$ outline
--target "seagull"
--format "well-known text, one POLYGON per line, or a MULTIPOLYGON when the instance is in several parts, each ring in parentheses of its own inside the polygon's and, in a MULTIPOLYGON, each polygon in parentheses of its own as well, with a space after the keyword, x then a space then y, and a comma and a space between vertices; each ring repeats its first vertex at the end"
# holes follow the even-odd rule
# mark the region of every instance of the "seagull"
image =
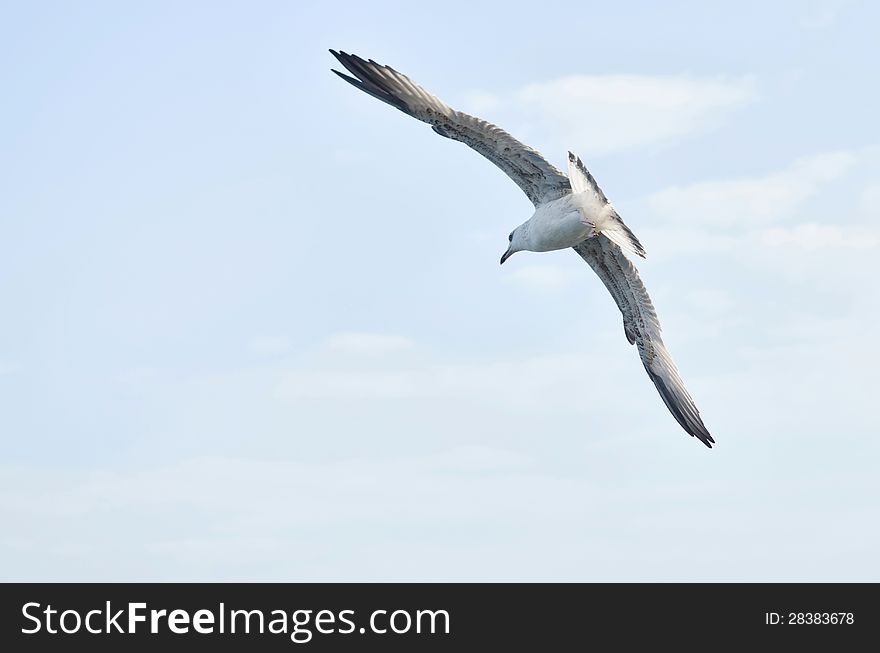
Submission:
POLYGON ((619 216, 579 157, 568 152, 568 175, 561 172, 536 151, 489 122, 453 109, 393 68, 340 51, 329 50, 351 76, 332 69, 337 75, 362 91, 431 126, 441 136, 464 143, 496 165, 515 182, 535 206, 534 214, 510 233, 508 247, 501 258, 501 265, 513 254, 520 251, 543 252, 571 248, 593 269, 613 297, 622 315, 624 332, 629 343, 636 346, 645 369, 669 410, 684 430, 710 448, 714 442, 699 414, 661 337, 661 328, 655 309, 634 265, 624 251, 643 258, 647 255, 640 242, 619 216))

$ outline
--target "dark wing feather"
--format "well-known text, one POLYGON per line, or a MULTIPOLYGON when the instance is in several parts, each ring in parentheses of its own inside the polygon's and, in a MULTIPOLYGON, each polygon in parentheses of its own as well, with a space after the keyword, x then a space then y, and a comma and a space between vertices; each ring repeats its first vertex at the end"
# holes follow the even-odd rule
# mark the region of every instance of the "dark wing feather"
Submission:
POLYGON ((330 50, 333 55, 353 77, 332 71, 359 89, 415 118, 432 125, 434 131, 443 136, 464 143, 484 156, 506 173, 523 191, 535 206, 561 197, 572 191, 568 178, 539 154, 493 124, 453 109, 394 69, 356 56, 330 50))
POLYGON ((603 236, 599 236, 584 241, 573 248, 592 268, 603 282, 613 297, 623 316, 624 330, 629 342, 636 345, 645 368, 667 407, 686 432, 702 441, 708 448, 715 442, 706 428, 692 399, 687 391, 675 365, 661 338, 661 329, 657 315, 648 293, 635 268, 619 247, 603 236))

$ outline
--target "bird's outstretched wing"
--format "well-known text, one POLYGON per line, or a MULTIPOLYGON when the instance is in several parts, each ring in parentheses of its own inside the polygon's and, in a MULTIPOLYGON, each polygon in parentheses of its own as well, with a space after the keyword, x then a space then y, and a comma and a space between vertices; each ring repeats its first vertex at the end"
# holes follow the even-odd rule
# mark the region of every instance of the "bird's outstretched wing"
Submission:
POLYGON ((590 215, 595 216, 595 227, 599 230, 610 240, 622 248, 646 259, 646 253, 643 246, 610 203, 590 172, 586 168, 581 159, 569 151, 568 156, 569 179, 572 185, 573 193, 578 194, 589 210, 590 215))
POLYGON ((361 90, 432 126, 438 134, 464 143, 484 156, 506 173, 523 191, 535 206, 561 197, 571 192, 570 180, 538 153, 493 124, 453 109, 392 68, 342 52, 329 50, 354 78, 334 70, 339 76, 361 90))
POLYGON ((657 315, 646 289, 633 265, 623 253, 620 248, 602 235, 581 242, 573 248, 592 268, 600 278, 615 300, 622 314, 625 334, 631 344, 636 344, 643 364, 669 410, 686 432, 699 439, 710 449, 714 441, 700 418, 699 412, 686 389, 675 365, 661 338, 661 329, 657 315))

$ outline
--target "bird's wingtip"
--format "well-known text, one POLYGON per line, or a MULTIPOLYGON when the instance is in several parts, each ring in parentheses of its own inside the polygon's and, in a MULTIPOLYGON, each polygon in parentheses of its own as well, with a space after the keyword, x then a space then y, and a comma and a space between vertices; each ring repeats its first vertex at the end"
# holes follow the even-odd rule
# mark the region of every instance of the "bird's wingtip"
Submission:
POLYGON ((698 428, 691 431, 691 435, 695 437, 701 441, 706 447, 711 449, 715 441, 706 428, 700 424, 702 428, 698 428))

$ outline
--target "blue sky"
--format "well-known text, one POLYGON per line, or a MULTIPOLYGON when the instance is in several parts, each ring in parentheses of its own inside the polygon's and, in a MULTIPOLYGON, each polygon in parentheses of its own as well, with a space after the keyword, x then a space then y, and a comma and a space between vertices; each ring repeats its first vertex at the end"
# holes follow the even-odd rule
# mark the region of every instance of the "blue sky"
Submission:
POLYGON ((220 3, 152 3, 142 6, 94 3, 5 3, 0 11, 0 296, 4 308, 0 328, 0 561, 2 580, 288 580, 809 581, 880 580, 880 525, 874 327, 880 317, 875 261, 880 251, 880 136, 876 124, 877 7, 868 2, 542 3, 540 15, 506 3, 220 3), (328 47, 390 63, 451 105, 497 122, 563 168, 567 148, 580 155, 649 253, 639 267, 659 313, 668 345, 718 447, 711 451, 683 433, 664 406, 622 333, 619 313, 601 283, 574 253, 519 254, 499 268, 508 232, 531 214, 532 206, 511 181, 475 153, 339 81, 328 47))

